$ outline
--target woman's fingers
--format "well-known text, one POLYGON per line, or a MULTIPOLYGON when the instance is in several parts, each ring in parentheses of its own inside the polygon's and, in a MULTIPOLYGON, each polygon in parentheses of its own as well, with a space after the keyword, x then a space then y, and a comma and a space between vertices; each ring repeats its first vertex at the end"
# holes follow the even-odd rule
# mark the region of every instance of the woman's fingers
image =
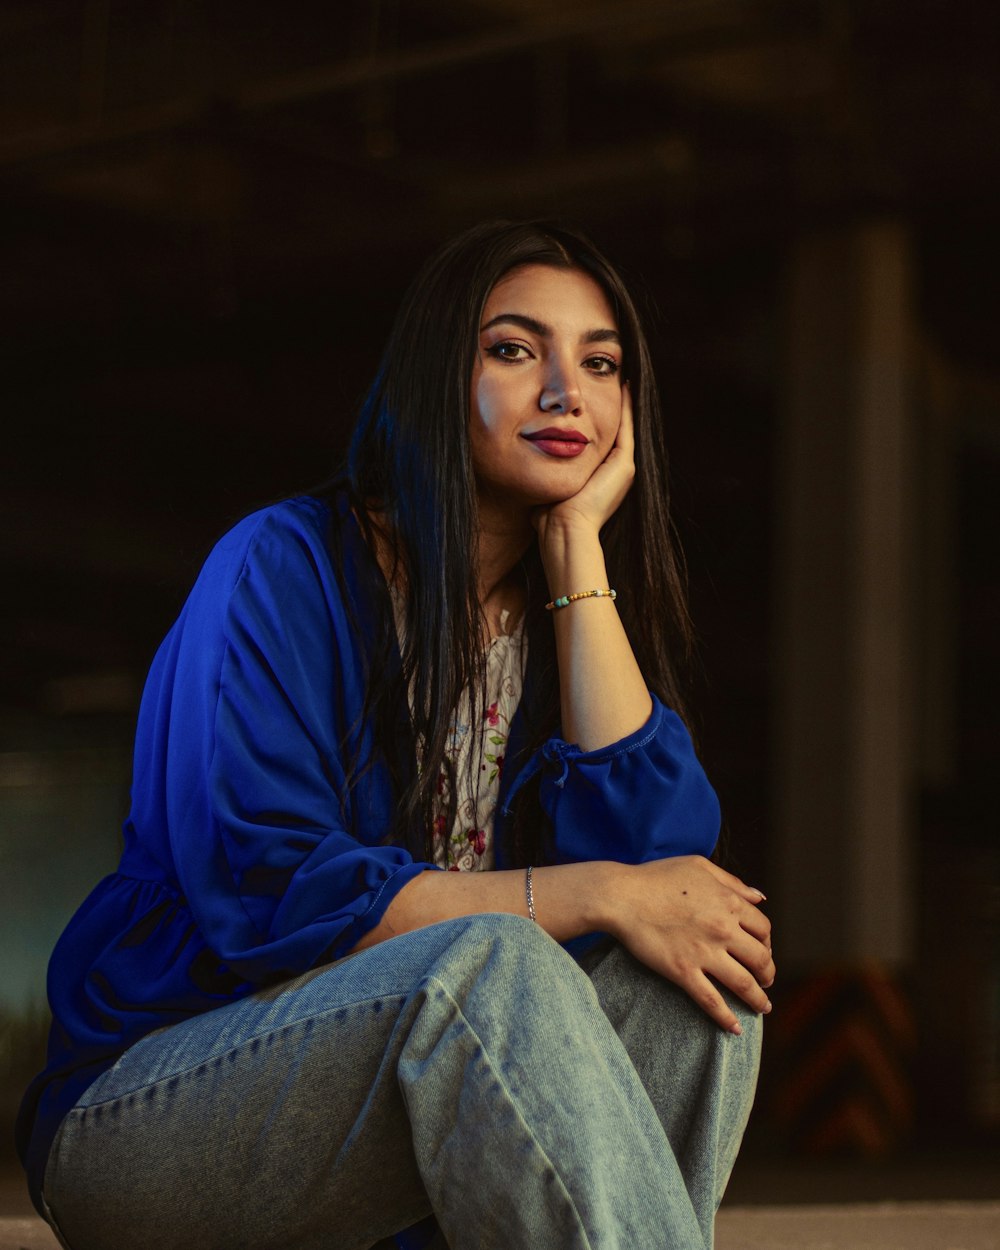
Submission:
POLYGON ((741 1032, 737 1017, 718 987, 724 987, 741 1000, 753 1011, 759 1014, 765 1014, 771 1012, 771 1004, 766 994, 750 973, 737 961, 731 960, 719 962, 717 967, 701 971, 693 982, 693 989, 688 991, 703 1010, 725 1030, 737 1033, 741 1032))
POLYGON ((699 971, 692 976, 688 984, 679 983, 697 1005, 715 1022, 724 1030, 738 1035, 743 1031, 735 1014, 718 988, 704 973, 699 971))
POLYGON ((722 966, 716 971, 695 969, 682 981, 676 982, 708 1016, 724 1030, 738 1034, 742 1031, 735 1013, 720 989, 720 985, 746 1003, 749 1008, 759 1014, 765 1014, 771 1010, 771 1004, 761 989, 738 963, 731 961, 728 965, 722 966))
POLYGON ((727 947, 727 953, 751 974, 759 986, 766 990, 773 983, 776 970, 769 946, 768 946, 742 931, 727 947))
POLYGON ((767 896, 762 890, 746 884, 738 877, 708 860, 704 860, 705 867, 720 881, 749 902, 757 905, 766 900, 767 896))
POLYGON ((751 934, 770 950, 771 936, 771 921, 760 909, 760 905, 766 898, 763 892, 753 887, 748 887, 737 877, 707 860, 703 860, 704 868, 714 876, 719 883, 732 891, 730 906, 741 928, 751 934))
MULTIPOLYGON (((614 444, 588 480, 576 494, 561 502, 541 510, 536 515, 536 526, 559 516, 578 518, 597 530, 615 513, 631 487, 635 476, 634 449, 634 431, 630 395, 626 384, 622 389, 622 414, 614 444)), ((544 531, 539 531, 544 543, 544 531)))
POLYGON ((771 951, 770 922, 760 909, 759 891, 749 890, 739 879, 698 856, 690 856, 638 866, 629 878, 637 892, 629 894, 626 917, 616 932, 637 957, 684 989, 722 1028, 736 1031, 737 1020, 719 987, 731 991, 757 1013, 771 1010, 766 988, 774 981, 775 969, 771 951))
POLYGON ((728 955, 718 957, 712 966, 706 969, 714 979, 737 996, 754 1011, 762 1014, 771 1011, 771 1002, 766 992, 754 974, 743 962, 728 955))
POLYGON ((768 947, 770 945, 771 923, 768 917, 755 906, 749 905, 741 900, 738 915, 739 926, 768 947))
POLYGON ((725 953, 716 951, 696 964, 688 967, 681 977, 673 978, 712 1019, 728 1031, 739 1031, 737 1018, 720 989, 720 985, 745 1003, 748 1008, 759 1014, 770 1013, 772 1005, 766 991, 744 962, 725 953))
POLYGON ((630 389, 627 381, 622 388, 622 408, 621 419, 618 434, 615 441, 615 446, 627 454, 631 460, 634 456, 634 424, 630 389))

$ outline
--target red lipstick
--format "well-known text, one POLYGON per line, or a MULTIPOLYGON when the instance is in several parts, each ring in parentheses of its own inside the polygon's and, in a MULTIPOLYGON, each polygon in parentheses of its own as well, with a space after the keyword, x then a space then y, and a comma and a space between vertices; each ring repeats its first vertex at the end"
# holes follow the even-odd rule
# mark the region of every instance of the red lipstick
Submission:
POLYGON ((571 458, 583 453, 590 441, 579 431, 572 429, 561 429, 557 427, 548 427, 522 436, 547 455, 562 458, 571 458))

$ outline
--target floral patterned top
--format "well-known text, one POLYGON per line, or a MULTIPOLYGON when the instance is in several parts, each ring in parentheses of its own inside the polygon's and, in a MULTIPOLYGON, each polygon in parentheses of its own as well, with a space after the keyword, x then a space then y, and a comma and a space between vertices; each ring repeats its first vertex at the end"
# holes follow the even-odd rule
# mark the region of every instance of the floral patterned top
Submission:
MULTIPOLYGON (((503 633, 492 639, 488 650, 484 709, 471 709, 466 691, 453 718, 446 752, 453 766, 458 789, 456 815, 451 831, 446 828, 447 776, 442 768, 438 783, 441 811, 435 818, 433 833, 433 863, 452 871, 480 871, 494 868, 493 825, 510 724, 521 698, 526 644, 521 623, 510 633, 503 633)), ((506 629, 509 613, 505 610, 501 616, 501 629, 506 629)))
MULTIPOLYGON (((471 709, 469 691, 464 692, 451 724, 446 750, 458 788, 455 821, 450 831, 447 827, 448 779, 443 767, 438 777, 438 808, 432 831, 433 863, 451 871, 484 871, 494 868, 493 826, 511 721, 521 699, 527 642, 521 621, 511 632, 502 632, 491 640, 488 650, 484 708, 471 709)), ((392 596, 398 634, 403 638, 403 599, 393 590, 392 596)), ((500 620, 501 630, 506 630, 510 612, 503 610, 500 620)))

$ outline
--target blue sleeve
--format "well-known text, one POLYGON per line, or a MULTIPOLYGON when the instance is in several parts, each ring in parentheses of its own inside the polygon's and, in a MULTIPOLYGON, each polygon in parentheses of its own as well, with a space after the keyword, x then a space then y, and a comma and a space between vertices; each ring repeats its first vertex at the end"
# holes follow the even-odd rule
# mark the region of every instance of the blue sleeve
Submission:
POLYGON ((651 716, 638 731, 615 743, 589 753, 556 737, 542 747, 540 801, 553 829, 554 859, 556 863, 605 859, 635 863, 688 854, 711 855, 718 837, 721 816, 718 800, 696 756, 688 731, 679 717, 653 696, 651 716))
POLYGON ((360 641, 349 624, 324 545, 308 527, 287 523, 289 504, 261 515, 241 561, 223 548, 211 557, 178 625, 179 634, 169 656, 169 695, 158 718, 166 735, 164 794, 170 855, 185 902, 209 946, 227 966, 254 982, 293 974, 347 953, 380 919, 398 890, 426 868, 401 847, 381 843, 393 830, 393 807, 385 773, 374 767, 346 801, 345 738, 369 746, 368 729, 359 726, 362 702, 360 641))

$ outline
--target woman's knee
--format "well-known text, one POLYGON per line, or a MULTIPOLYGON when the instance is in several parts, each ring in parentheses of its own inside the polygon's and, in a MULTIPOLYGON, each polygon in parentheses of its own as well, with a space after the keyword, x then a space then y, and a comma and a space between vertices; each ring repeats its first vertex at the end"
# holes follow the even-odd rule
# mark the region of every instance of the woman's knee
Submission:
POLYGON ((576 968, 575 962, 565 949, 535 922, 526 917, 504 913, 483 913, 445 923, 456 927, 453 949, 461 958, 482 966, 501 965, 529 966, 538 974, 550 975, 564 972, 567 967, 576 968))
POLYGON ((485 913, 454 922, 454 938, 429 973, 464 1011, 487 1012, 495 1019, 557 1016, 568 1023, 580 1013, 589 1019, 601 1013, 593 987, 572 956, 536 923, 524 917, 498 913, 485 913))

